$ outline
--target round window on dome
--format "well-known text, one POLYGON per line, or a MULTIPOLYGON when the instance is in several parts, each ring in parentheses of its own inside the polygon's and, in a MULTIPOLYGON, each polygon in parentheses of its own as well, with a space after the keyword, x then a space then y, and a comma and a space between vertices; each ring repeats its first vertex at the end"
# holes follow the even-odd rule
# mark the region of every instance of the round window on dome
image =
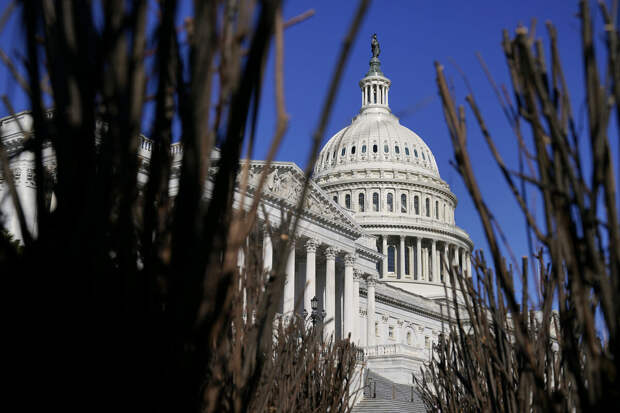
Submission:
POLYGON ((405 147, 405 153, 408 157, 410 154, 408 147, 405 147))
POLYGON ((373 146, 373 153, 377 153, 378 149, 378 147, 375 143, 373 146))
POLYGON ((363 145, 362 148, 362 153, 366 153, 366 145, 363 145))
POLYGON ((399 146, 395 146, 395 153, 397 154, 401 153, 400 152, 399 146))
POLYGON ((356 150, 356 146, 352 146, 351 150, 351 154, 355 154, 356 150))

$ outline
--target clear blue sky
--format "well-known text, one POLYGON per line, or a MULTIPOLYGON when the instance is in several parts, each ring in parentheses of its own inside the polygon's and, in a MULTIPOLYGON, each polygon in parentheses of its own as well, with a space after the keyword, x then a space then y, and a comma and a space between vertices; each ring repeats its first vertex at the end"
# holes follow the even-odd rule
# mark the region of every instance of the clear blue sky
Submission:
MULTIPOLYGON (((529 25, 532 18, 538 19, 537 33, 546 40, 545 20, 551 20, 556 26, 559 34, 561 55, 576 112, 583 104, 580 27, 577 17, 577 0, 468 1, 374 1, 366 17, 346 68, 324 142, 349 123, 360 107, 359 79, 366 73, 370 56, 370 35, 376 32, 381 45, 382 70, 392 81, 390 104, 393 112, 400 117, 401 123, 414 131, 424 139, 435 155, 442 178, 448 182, 459 201, 456 213, 456 223, 468 231, 477 248, 488 249, 476 211, 458 174, 449 163, 454 157, 436 86, 434 60, 441 62, 452 80, 458 100, 463 104, 467 89, 454 64, 458 65, 467 76, 490 129, 506 161, 516 169, 517 161, 516 141, 476 57, 476 52, 481 52, 497 82, 505 84, 511 89, 501 44, 502 30, 507 28, 512 35, 518 24, 529 25)), ((317 14, 305 22, 287 30, 285 37, 285 66, 286 106, 291 117, 289 131, 276 159, 305 165, 311 134, 315 128, 338 51, 356 5, 353 1, 287 2, 285 19, 312 7, 317 14)), ((527 251, 523 219, 489 152, 470 111, 468 111, 468 145, 485 197, 510 241, 518 261, 527 251)), ((260 143, 253 157, 265 158, 267 145, 274 129, 273 59, 271 59, 266 79, 259 132, 260 143)), ((602 26, 597 18, 597 34, 601 36, 602 26)), ((583 113, 576 119, 583 124, 583 113)))
MULTIPOLYGON (((392 81, 390 104, 394 113, 401 118, 401 123, 414 131, 424 139, 435 155, 441 176, 451 187, 460 202, 455 213, 457 224, 468 231, 477 248, 487 248, 477 214, 459 176, 449 163, 454 155, 438 98, 433 61, 438 60, 446 67, 447 73, 453 82, 458 100, 463 103, 467 90, 453 63, 457 64, 466 74, 492 133, 507 162, 516 169, 517 151, 514 137, 474 53, 481 52, 496 80, 511 88, 501 47, 502 29, 508 29, 512 35, 518 24, 529 25, 532 18, 538 19, 537 33, 546 40, 545 20, 551 20, 558 29, 560 50, 578 124, 584 124, 582 79, 580 25, 576 16, 578 0, 487 0, 467 1, 375 0, 364 21, 348 62, 323 143, 349 123, 359 110, 360 102, 359 80, 366 72, 370 55, 370 35, 376 32, 381 45, 382 70, 392 81)), ((353 1, 285 1, 285 20, 311 8, 317 13, 308 20, 288 29, 285 34, 285 74, 286 106, 291 119, 288 132, 276 160, 292 161, 303 167, 306 161, 312 133, 316 127, 320 110, 339 49, 357 3, 353 1)), ((470 112, 468 110, 468 145, 485 197, 510 240, 517 258, 527 253, 523 219, 497 168, 494 163, 470 112)), ((273 78, 273 55, 268 62, 258 129, 258 145, 252 158, 263 159, 274 131, 275 117, 273 78)), ((0 93, 11 96, 17 111, 29 108, 28 104, 19 93, 5 68, 0 67, 0 93)), ((12 24, 1 34, 0 47, 12 54, 19 46, 19 24, 12 24)), ((596 8, 596 35, 602 39, 602 25, 596 8)), ((189 7, 185 4, 180 11, 179 22, 189 13, 189 7)), ((618 159, 617 139, 611 138, 614 148, 614 161, 618 159)), ((2 107, 0 117, 8 112, 2 107)), ((1 0, 2 10, 7 0, 1 0)))

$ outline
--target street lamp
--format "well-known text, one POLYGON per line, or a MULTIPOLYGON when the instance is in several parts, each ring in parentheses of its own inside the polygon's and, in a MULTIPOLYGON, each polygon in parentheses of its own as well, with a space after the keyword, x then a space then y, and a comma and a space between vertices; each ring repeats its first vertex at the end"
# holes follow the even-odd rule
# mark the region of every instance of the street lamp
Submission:
MULTIPOLYGON (((311 309, 310 318, 314 326, 318 323, 322 323, 326 315, 325 310, 319 311, 318 308, 318 300, 316 296, 311 299, 311 309)), ((308 313, 305 308, 303 311, 303 316, 304 320, 308 320, 308 313)))

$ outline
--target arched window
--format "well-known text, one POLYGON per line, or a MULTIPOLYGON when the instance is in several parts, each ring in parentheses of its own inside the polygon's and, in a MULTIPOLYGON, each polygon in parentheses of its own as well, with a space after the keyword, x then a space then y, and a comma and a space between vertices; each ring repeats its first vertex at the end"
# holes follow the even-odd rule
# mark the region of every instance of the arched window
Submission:
POLYGON ((345 197, 345 206, 347 209, 351 209, 351 198, 350 194, 346 194, 345 197))
POLYGON ((395 272, 395 247, 391 244, 388 248, 388 264, 387 268, 388 272, 395 272))
POLYGON ((408 147, 405 147, 405 153, 408 157, 410 154, 408 147))
POLYGON ((375 143, 373 146, 373 153, 377 153, 378 149, 378 147, 375 143))
POLYGON ((356 146, 352 146, 351 150, 351 154, 355 154, 356 150, 356 146))
POLYGON ((389 149, 388 145, 386 143, 384 146, 384 152, 387 153, 388 153, 389 149))
POLYGON ((425 202, 426 212, 426 216, 429 217, 430 217, 430 199, 428 198, 426 198, 425 202))
POLYGON ((388 193, 387 196, 387 207, 389 212, 393 212, 393 197, 392 193, 388 193))
POLYGON ((414 149, 414 155, 417 159, 418 156, 418 153, 416 149, 414 149))
POLYGON ((401 194, 401 213, 406 213, 407 211, 407 197, 405 194, 401 194))
POLYGON ((378 212, 379 210, 379 195, 376 191, 374 194, 373 192, 373 211, 378 212))
POLYGON ((423 160, 426 160, 425 154, 426 153, 422 152, 422 156, 423 160))
POLYGON ((326 159, 324 160, 329 161, 330 155, 329 151, 328 153, 327 151, 326 158, 326 159))
POLYGON ((333 201, 336 203, 338 203, 338 196, 336 195, 333 196, 333 201))
POLYGON ((377 89, 376 85, 373 85, 373 103, 377 104, 377 89))
POLYGON ((378 338, 380 336, 379 331, 379 323, 377 322, 375 322, 375 334, 378 338))
POLYGON ((443 207, 443 213, 442 218, 445 223, 446 219, 446 205, 444 202, 443 207))
POLYGON ((412 335, 411 331, 408 331, 407 334, 407 344, 411 346, 412 344, 412 335))
POLYGON ((414 196, 414 211, 416 215, 419 215, 419 198, 416 194, 416 196, 414 196))
POLYGON ((341 152, 341 156, 344 156, 346 152, 346 147, 343 147, 341 152))
POLYGON ((395 153, 397 154, 401 153, 400 152, 399 146, 395 146, 395 153))
POLYGON ((439 203, 440 202, 436 201, 435 206, 436 215, 436 219, 439 219, 439 203))
POLYGON ((359 210, 360 212, 364 212, 365 210, 365 198, 363 193, 360 193, 358 199, 359 210))
POLYGON ((366 153, 366 145, 363 145, 362 148, 362 153, 366 153))

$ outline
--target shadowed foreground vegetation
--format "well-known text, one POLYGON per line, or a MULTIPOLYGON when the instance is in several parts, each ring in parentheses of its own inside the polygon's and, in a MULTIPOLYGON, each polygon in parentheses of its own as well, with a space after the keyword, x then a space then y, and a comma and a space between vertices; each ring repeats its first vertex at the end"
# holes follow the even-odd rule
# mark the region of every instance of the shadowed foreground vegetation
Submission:
MULTIPOLYGON (((5 235, 0 236, 0 265, 9 319, 6 339, 11 360, 8 394, 28 393, 19 402, 20 410, 104 411, 305 412, 348 412, 349 385, 355 369, 355 349, 348 341, 324 344, 321 332, 296 319, 281 322, 276 317, 284 283, 285 262, 275 262, 271 271, 263 271, 259 233, 268 228, 276 248, 286 250, 291 245, 304 195, 296 211, 288 211, 279 229, 262 220, 259 194, 249 200, 249 210, 233 209, 233 194, 246 198, 247 172, 239 162, 245 144, 251 154, 268 49, 275 44, 275 69, 278 122, 267 162, 271 161, 285 133, 288 119, 284 102, 283 47, 285 28, 312 15, 312 10, 284 23, 279 0, 194 1, 193 13, 177 28, 177 1, 34 1, 9 3, 0 21, 0 32, 12 12, 23 21, 23 63, 1 53, 5 65, 30 98, 34 133, 28 132, 23 150, 34 153, 36 188, 36 235, 29 232, 19 199, 11 197, 19 218, 24 245, 19 248, 5 235), (139 186, 137 149, 141 132, 153 140, 148 183, 139 186), (170 148, 175 122, 179 127, 183 154, 180 168, 172 168, 170 148), (42 151, 51 145, 56 157, 55 175, 43 164, 42 151), (52 191, 57 203, 52 212, 45 205, 52 191), (178 178, 178 192, 171 198, 170 181, 178 178), (213 193, 210 199, 203 198, 207 180, 213 193), (238 251, 245 248, 243 265, 238 267, 238 251), (217 163, 211 157, 215 147, 220 149, 217 163)), ((369 2, 361 1, 346 32, 309 154, 306 178, 310 175, 349 51, 369 2)), ((1 161, 9 192, 15 193, 7 151, 0 145, 1 161)), ((12 112, 11 103, 3 96, 6 107, 12 112)))
POLYGON ((558 35, 553 24, 547 22, 548 52, 543 41, 536 36, 535 21, 529 29, 518 27, 514 38, 504 31, 502 43, 511 80, 512 94, 506 87, 497 85, 480 59, 516 139, 519 150, 519 165, 514 168, 505 163, 495 144, 502 136, 496 136, 486 126, 483 113, 470 90, 466 102, 508 186, 520 208, 527 227, 530 255, 518 263, 513 257, 507 262, 501 253, 512 249, 483 197, 480 181, 476 179, 466 140, 466 108, 457 105, 444 75, 444 68, 437 62, 437 80, 446 120, 454 148, 455 166, 463 179, 478 212, 490 249, 490 257, 477 252, 474 262, 476 276, 471 281, 453 268, 449 278, 464 291, 462 298, 453 293, 456 323, 446 327, 445 334, 434 348, 434 358, 418 382, 428 409, 446 412, 479 411, 490 412, 603 411, 616 410, 620 404, 620 233, 618 218, 616 178, 610 145, 614 137, 610 124, 615 121, 617 134, 620 118, 620 35, 618 31, 618 1, 609 7, 601 1, 598 12, 602 19, 601 32, 595 31, 589 1, 579 2, 583 73, 587 121, 584 129, 578 129, 558 50, 558 35), (522 294, 515 293, 518 282, 522 287, 522 294), (589 150, 581 150, 585 140, 589 150))

